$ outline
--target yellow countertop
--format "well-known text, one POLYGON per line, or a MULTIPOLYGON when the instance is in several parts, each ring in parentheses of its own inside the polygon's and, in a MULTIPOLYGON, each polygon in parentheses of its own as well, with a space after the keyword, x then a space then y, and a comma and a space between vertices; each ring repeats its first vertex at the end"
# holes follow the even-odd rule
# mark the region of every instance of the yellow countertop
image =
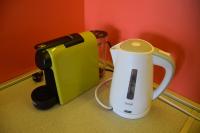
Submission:
POLYGON ((158 99, 153 102, 152 107, 148 115, 143 118, 135 120, 130 120, 122 118, 110 111, 105 110, 100 107, 96 102, 94 98, 94 89, 90 90, 68 103, 64 105, 57 105, 50 109, 45 111, 38 110, 32 105, 31 98, 31 93, 33 89, 44 83, 34 83, 31 78, 29 78, 19 83, 1 91, 0 92, 0 133, 145 133, 149 132, 156 133, 172 133, 187 132, 194 133, 200 132, 200 122, 195 120, 163 102, 158 99), (188 123, 191 123, 188 128, 188 123))

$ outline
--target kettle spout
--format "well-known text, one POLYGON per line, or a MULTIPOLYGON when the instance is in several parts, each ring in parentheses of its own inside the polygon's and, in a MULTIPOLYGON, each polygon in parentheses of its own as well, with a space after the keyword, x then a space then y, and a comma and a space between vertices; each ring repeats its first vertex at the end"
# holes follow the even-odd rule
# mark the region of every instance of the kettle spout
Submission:
POLYGON ((114 67, 115 66, 117 57, 118 56, 118 52, 119 52, 116 46, 114 46, 110 48, 111 55, 113 63, 114 67))

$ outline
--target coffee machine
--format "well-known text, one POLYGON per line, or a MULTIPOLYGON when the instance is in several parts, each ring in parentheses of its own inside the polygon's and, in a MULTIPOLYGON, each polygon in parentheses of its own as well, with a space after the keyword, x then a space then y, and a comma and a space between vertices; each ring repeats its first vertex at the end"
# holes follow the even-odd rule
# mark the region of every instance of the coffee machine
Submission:
POLYGON ((57 103, 62 105, 68 102, 81 94, 91 88, 98 84, 99 80, 98 52, 97 37, 94 31, 92 32, 85 32, 72 34, 54 39, 37 45, 35 47, 36 50, 35 59, 36 66, 44 72, 46 85, 40 86, 33 90, 31 96, 34 106, 39 109, 48 109, 57 103))

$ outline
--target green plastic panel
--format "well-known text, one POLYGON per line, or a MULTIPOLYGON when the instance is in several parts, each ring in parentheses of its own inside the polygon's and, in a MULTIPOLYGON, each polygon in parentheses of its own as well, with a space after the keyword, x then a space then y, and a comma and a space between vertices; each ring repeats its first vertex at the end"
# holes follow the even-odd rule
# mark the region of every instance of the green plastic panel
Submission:
POLYGON ((59 46, 53 48, 49 48, 48 51, 51 57, 52 63, 52 68, 54 75, 58 94, 59 98, 60 104, 64 104, 69 101, 76 97, 85 91, 93 87, 98 83, 99 79, 98 57, 98 50, 97 41, 94 35, 90 32, 84 32, 79 34, 84 38, 84 42, 67 48, 63 45, 59 45, 59 46))

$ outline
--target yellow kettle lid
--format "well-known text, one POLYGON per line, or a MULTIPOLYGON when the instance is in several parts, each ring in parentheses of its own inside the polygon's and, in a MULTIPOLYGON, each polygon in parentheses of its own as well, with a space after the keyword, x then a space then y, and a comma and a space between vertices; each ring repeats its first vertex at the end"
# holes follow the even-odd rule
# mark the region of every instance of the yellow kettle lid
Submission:
POLYGON ((151 52, 153 50, 153 46, 151 44, 144 40, 140 39, 131 39, 127 40, 121 43, 120 48, 126 51, 131 52, 138 52, 142 53, 151 52))

